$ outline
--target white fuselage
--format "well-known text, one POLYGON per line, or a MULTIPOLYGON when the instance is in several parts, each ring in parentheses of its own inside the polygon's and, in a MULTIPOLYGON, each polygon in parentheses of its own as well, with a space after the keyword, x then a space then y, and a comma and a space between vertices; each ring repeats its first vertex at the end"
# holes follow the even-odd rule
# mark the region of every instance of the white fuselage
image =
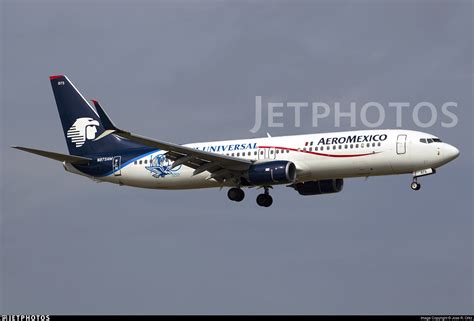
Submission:
MULTIPOLYGON (((435 136, 421 132, 406 130, 364 130, 353 131, 248 139, 194 143, 184 145, 197 149, 259 162, 274 160, 285 160, 293 162, 297 168, 296 182, 301 182, 328 179, 412 173, 420 170, 440 167, 458 156, 459 152, 455 147, 440 141, 435 136)), ((193 176, 194 169, 183 165, 170 169, 171 162, 161 159, 160 165, 168 166, 167 175, 153 175, 152 164, 156 165, 156 157, 165 154, 167 151, 158 150, 136 158, 124 164, 119 164, 114 172, 99 180, 130 186, 161 189, 183 189, 217 187, 223 184, 211 178, 207 171, 193 176)), ((231 186, 231 182, 223 185, 231 186)))

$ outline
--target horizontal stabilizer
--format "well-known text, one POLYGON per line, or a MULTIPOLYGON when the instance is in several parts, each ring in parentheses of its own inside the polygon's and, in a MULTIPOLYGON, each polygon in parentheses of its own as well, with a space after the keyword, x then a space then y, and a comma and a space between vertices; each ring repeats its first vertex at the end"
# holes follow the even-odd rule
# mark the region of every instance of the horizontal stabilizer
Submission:
POLYGON ((18 146, 12 146, 12 149, 13 148, 38 155, 62 162, 66 162, 74 164, 87 164, 93 159, 84 157, 69 155, 58 153, 41 150, 29 148, 18 146))

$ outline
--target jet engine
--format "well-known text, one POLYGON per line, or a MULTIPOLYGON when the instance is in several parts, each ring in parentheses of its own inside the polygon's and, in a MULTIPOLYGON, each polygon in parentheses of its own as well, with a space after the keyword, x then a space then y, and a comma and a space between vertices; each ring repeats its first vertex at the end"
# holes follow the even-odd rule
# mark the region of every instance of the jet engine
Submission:
POLYGON ((296 167, 293 162, 287 161, 270 161, 262 163, 257 163, 251 166, 248 171, 247 175, 247 179, 250 185, 267 185, 282 184, 293 183, 296 177, 296 167))
POLYGON ((298 192, 299 194, 304 195, 314 195, 334 193, 340 192, 343 188, 343 179, 326 179, 328 180, 310 181, 299 183, 292 185, 298 192))

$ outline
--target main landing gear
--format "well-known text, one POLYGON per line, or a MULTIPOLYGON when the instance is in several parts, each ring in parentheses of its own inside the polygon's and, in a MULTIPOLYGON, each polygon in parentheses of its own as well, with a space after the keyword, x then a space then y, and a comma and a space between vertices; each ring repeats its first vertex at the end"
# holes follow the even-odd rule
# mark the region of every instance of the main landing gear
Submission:
MULTIPOLYGON (((269 194, 269 187, 264 187, 264 193, 258 195, 256 200, 258 205, 264 207, 268 207, 272 205, 273 201, 272 197, 269 194)), ((244 199, 245 195, 244 191, 240 188, 230 188, 227 194, 229 199, 236 202, 240 202, 244 199)))
POLYGON ((264 207, 268 207, 272 205, 273 201, 272 197, 269 194, 269 189, 268 187, 264 187, 264 193, 258 195, 256 200, 258 205, 264 207))
POLYGON ((245 196, 245 195, 244 191, 240 188, 230 188, 228 192, 228 198, 233 201, 239 202, 243 200, 245 196))

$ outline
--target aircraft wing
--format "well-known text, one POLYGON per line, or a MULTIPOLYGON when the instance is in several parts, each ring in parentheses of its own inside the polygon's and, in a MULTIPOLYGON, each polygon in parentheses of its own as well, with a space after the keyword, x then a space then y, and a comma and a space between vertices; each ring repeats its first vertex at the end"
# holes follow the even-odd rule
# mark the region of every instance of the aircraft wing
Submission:
POLYGON ((95 140, 98 140, 110 134, 116 135, 141 144, 152 147, 161 149, 167 151, 166 157, 174 161, 172 167, 176 167, 180 165, 184 165, 195 169, 193 175, 207 171, 211 174, 210 177, 219 181, 223 181, 228 178, 240 176, 240 173, 247 170, 253 163, 252 161, 228 156, 204 151, 176 144, 153 139, 131 133, 120 129, 116 127, 96 100, 93 100, 97 112, 106 130, 95 140))

